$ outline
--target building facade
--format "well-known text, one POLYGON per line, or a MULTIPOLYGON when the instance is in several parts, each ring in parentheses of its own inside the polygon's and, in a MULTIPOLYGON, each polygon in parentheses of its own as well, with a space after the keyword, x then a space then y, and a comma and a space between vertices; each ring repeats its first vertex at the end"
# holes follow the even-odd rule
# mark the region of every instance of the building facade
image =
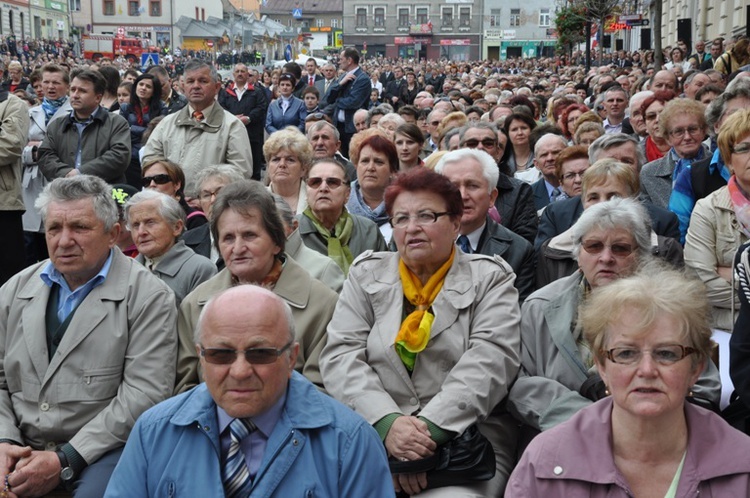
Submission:
POLYGON ((260 10, 261 15, 265 16, 289 28, 299 28, 299 54, 308 55, 323 57, 328 53, 342 47, 343 21, 343 0, 318 0, 314 1, 306 0, 268 0, 265 5, 261 5, 260 10))
POLYGON ((555 3, 548 0, 510 0, 503 2, 486 2, 483 19, 483 42, 481 58, 486 59, 504 60, 510 58, 550 56, 554 54, 555 46, 557 42, 554 29, 555 3))
POLYGON ((662 31, 664 40, 663 45, 675 45, 679 37, 678 28, 678 20, 688 19, 693 45, 698 39, 711 40, 717 37, 730 38, 736 35, 747 33, 748 11, 750 4, 749 0, 663 0, 662 31))
POLYGON ((459 0, 425 1, 409 4, 391 0, 377 0, 373 3, 363 0, 346 0, 344 8, 344 30, 343 43, 348 46, 354 46, 369 56, 401 57, 407 59, 445 59, 458 62, 478 59, 481 53, 482 15, 485 0, 459 0))
POLYGON ((20 42, 23 38, 31 36, 31 32, 29 18, 29 4, 28 0, 4 0, 0 2, 0 36, 4 37, 13 36, 20 42))
POLYGON ((67 0, 30 0, 29 5, 29 17, 31 36, 38 39, 42 38, 47 39, 68 39, 70 30, 67 0))

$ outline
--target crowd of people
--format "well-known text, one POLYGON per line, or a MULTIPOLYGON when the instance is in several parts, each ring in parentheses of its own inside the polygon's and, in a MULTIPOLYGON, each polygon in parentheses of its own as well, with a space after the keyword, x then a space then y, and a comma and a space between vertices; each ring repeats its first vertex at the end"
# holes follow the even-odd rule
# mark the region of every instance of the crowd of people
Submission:
POLYGON ((315 59, 266 70, 237 62, 224 82, 215 63, 187 54, 140 72, 123 60, 77 61, 58 43, 2 44, 5 78, 0 89, 0 227, 7 238, 0 251, 0 497, 305 496, 371 497, 750 496, 750 371, 750 41, 740 38, 666 48, 667 65, 654 68, 653 53, 612 53, 587 73, 574 58, 467 62, 364 59, 351 47, 319 67, 315 59), (728 363, 735 392, 729 407, 722 403, 720 366, 728 363), (731 332, 730 358, 716 356, 715 331, 731 332))

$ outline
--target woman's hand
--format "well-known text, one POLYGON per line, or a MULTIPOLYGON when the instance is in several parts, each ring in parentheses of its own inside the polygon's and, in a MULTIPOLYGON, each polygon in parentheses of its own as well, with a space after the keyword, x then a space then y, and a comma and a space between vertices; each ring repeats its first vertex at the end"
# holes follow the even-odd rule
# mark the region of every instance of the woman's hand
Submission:
POLYGON ((731 284, 732 278, 733 267, 726 267, 718 266, 717 268, 717 272, 721 278, 722 278, 731 284))
POLYGON ((397 493, 402 491, 411 496, 419 493, 427 487, 427 482, 426 473, 411 474, 400 474, 392 476, 394 488, 397 493))
POLYGON ((426 423, 413 416, 401 416, 395 420, 388 433, 385 439, 385 445, 387 450, 390 455, 401 460, 415 460, 431 456, 434 452, 437 446, 435 442, 431 439, 426 423))

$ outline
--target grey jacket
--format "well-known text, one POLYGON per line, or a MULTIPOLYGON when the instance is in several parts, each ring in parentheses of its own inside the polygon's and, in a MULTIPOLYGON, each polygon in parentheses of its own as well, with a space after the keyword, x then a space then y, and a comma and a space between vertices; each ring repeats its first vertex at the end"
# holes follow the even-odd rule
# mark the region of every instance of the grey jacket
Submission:
MULTIPOLYGON (((125 183, 125 173, 131 157, 131 147, 130 128, 126 120, 121 116, 110 113, 100 106, 94 114, 92 123, 85 128, 81 137, 81 160, 80 173, 98 176, 110 184, 125 183)), ((73 119, 69 116, 49 122, 47 129, 47 134, 38 151, 38 166, 48 180, 64 177, 75 168, 77 154, 79 146, 79 135, 73 119)))
POLYGON ((24 102, 17 97, 0 91, 0 211, 24 211, 24 205, 21 192, 22 162, 21 158, 23 149, 26 144, 29 126, 28 108, 24 102), (1 100, 4 93, 6 98, 1 100))
MULTIPOLYGON (((578 391, 592 370, 584 364, 571 330, 577 319, 577 313, 581 294, 580 290, 583 274, 579 271, 571 275, 557 280, 533 293, 524 303, 521 320, 522 362, 519 377, 511 389, 508 399, 508 410, 520 421, 538 430, 547 430, 567 420, 581 409, 591 404, 590 400, 580 395, 578 391)), ((708 360, 705 370, 692 390, 695 395, 708 400, 718 406, 721 390, 719 372, 714 363, 708 360)))
MULTIPOLYGON (((174 293, 177 306, 181 304, 182 300, 197 286, 213 277, 217 272, 216 266, 207 258, 196 253, 185 245, 184 241, 180 241, 170 248, 155 267, 153 273, 168 285, 174 293)), ((145 265, 145 257, 140 253, 135 259, 140 263, 145 265)))
POLYGON ((0 439, 11 439, 41 451, 68 442, 90 464, 109 451, 123 446, 138 416, 147 409, 168 397, 173 386, 177 339, 175 331, 176 308, 173 295, 167 286, 144 268, 115 248, 109 273, 104 282, 93 289, 78 307, 53 359, 48 358, 45 319, 50 290, 39 277, 48 261, 39 263, 17 274, 0 289, 0 362, 0 439))
MULTIPOLYGON (((350 214, 354 223, 352 234, 350 238, 348 246, 352 254, 355 258, 367 250, 380 251, 387 251, 388 247, 377 225, 372 221, 363 217, 350 214)), ((305 245, 310 248, 328 257, 328 249, 326 241, 320 236, 311 219, 303 214, 298 214, 297 218, 299 222, 299 226, 298 230, 305 245)))
POLYGON ((306 246, 303 242, 298 229, 288 235, 285 245, 285 252, 288 254, 314 278, 319 280, 337 293, 341 292, 345 278, 342 270, 331 258, 320 253, 306 246))

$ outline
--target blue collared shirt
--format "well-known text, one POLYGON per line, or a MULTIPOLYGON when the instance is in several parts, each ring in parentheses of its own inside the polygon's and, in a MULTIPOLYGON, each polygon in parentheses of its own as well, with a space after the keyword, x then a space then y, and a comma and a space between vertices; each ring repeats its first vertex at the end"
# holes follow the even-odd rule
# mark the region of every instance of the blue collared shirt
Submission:
MULTIPOLYGON (((240 447, 244 455, 250 475, 254 477, 260 468, 269 438, 282 414, 286 399, 286 391, 269 410, 250 419, 258 429, 240 442, 240 447)), ((227 414, 218 404, 216 408, 219 423, 222 463, 223 464, 229 451, 231 440, 231 436, 228 428, 234 418, 227 414)))
POLYGON ((74 290, 71 290, 63 275, 55 268, 51 261, 47 263, 40 276, 44 283, 51 288, 55 284, 59 285, 60 289, 59 293, 57 315, 60 322, 63 322, 70 314, 87 296, 94 288, 102 284, 106 279, 111 266, 114 252, 113 248, 98 273, 83 285, 74 290))

